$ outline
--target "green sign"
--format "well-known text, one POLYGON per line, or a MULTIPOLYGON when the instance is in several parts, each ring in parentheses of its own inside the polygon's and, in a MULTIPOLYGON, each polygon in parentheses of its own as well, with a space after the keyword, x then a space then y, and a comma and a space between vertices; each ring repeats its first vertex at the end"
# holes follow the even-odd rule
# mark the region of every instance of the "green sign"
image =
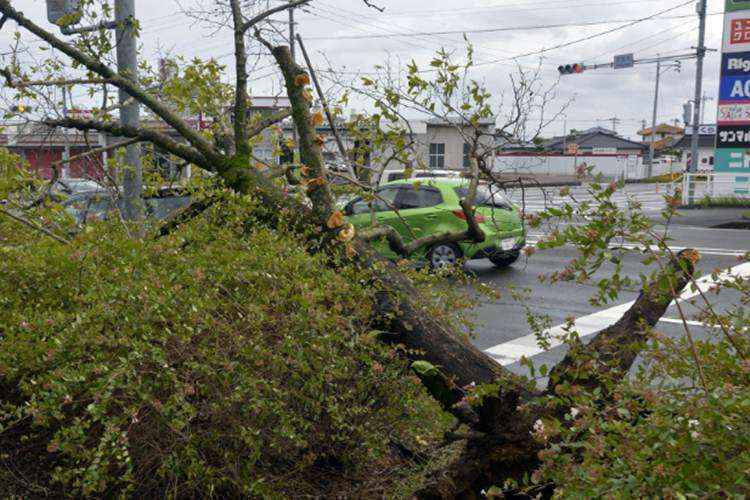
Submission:
POLYGON ((726 4, 725 11, 729 12, 732 11, 746 10, 750 10, 750 0, 726 0, 726 4))

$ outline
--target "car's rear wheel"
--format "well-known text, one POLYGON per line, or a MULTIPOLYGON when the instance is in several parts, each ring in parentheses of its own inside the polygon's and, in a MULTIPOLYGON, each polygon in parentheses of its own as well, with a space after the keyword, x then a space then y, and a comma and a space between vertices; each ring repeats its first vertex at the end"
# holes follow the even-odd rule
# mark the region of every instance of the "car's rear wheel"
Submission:
POLYGON ((520 251, 513 251, 511 252, 498 252, 493 255, 489 257, 490 261, 497 267, 508 267, 515 263, 519 259, 520 255, 520 251))
POLYGON ((461 256, 461 251, 459 247, 452 243, 443 243, 433 246, 428 253, 428 258, 431 269, 435 270, 450 267, 457 265, 461 256))

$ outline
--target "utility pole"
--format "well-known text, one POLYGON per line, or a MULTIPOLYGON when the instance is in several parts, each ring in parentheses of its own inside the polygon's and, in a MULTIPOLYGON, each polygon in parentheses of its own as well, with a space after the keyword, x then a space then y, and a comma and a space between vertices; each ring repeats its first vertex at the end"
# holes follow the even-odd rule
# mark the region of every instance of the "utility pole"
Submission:
POLYGON ((699 24, 699 37, 697 51, 696 77, 695 86, 695 105, 693 119, 693 132, 691 136, 691 159, 689 169, 690 172, 696 172, 698 167, 699 137, 698 129, 701 124, 701 116, 703 90, 702 85, 704 61, 706 52, 705 42, 706 22, 707 0, 699 0, 698 6, 699 24))
MULTIPOLYGON (((119 73, 132 80, 137 81, 138 77, 137 60, 137 43, 135 29, 135 9, 134 0, 115 0, 115 13, 117 49, 117 63, 119 73)), ((126 165, 123 177, 123 195, 124 201, 123 214, 124 220, 142 221, 144 217, 144 209, 142 199, 142 176, 141 149, 139 144, 132 144, 126 147, 125 159, 126 165)), ((123 126, 139 127, 140 105, 120 88, 118 93, 120 108, 120 121, 123 126)))
MULTIPOLYGON (((295 20, 295 8, 293 7, 288 9, 289 15, 289 36, 290 50, 292 61, 296 63, 296 59, 295 20)), ((295 162, 300 162, 301 159, 298 160, 298 146, 297 148, 298 136, 296 126, 292 126, 292 135, 294 146, 293 153, 294 151, 293 157, 295 162)), ((293 0, 289 0, 289 4, 293 2, 293 0)))
POLYGON ((617 132, 617 125, 622 122, 621 121, 618 117, 614 117, 606 120, 612 122, 612 129, 616 134, 617 132))
MULTIPOLYGON (((69 162, 71 154, 69 135, 67 129, 63 129, 64 145, 64 149, 62 157, 63 162, 62 167, 62 178, 68 177, 68 173, 70 166, 69 162)), ((62 88, 62 97, 63 99, 62 104, 63 116, 67 118, 69 110, 67 96, 68 90, 64 85, 62 88)))
POLYGON ((655 146, 658 106, 660 85, 661 67, 661 60, 657 61, 656 80, 652 119, 652 125, 650 141, 650 155, 647 176, 649 178, 653 176, 653 168, 655 153, 655 146))

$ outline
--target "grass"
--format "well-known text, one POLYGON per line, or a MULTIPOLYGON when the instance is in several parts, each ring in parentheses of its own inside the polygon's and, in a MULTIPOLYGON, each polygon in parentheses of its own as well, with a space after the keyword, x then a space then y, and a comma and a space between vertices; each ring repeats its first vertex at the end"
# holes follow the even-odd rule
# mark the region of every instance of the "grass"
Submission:
POLYGON ((747 212, 742 212, 744 213, 742 215, 744 219, 750 220, 750 211, 745 211, 747 212))
MULTIPOLYGON (((750 198, 744 197, 724 196, 726 197, 706 197, 696 203, 696 206, 707 208, 750 208, 750 198)), ((750 213, 746 212, 742 214, 746 216, 750 213)))
POLYGON ((682 180, 683 174, 681 173, 673 173, 671 174, 666 174, 655 176, 648 178, 642 180, 641 182, 646 184, 657 183, 666 183, 677 182, 682 180))

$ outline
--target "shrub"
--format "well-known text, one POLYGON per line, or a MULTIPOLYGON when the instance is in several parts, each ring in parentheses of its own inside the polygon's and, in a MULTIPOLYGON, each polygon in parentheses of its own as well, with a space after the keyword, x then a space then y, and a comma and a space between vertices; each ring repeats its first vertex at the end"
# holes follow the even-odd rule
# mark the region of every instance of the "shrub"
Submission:
POLYGON ((43 240, 25 247, 0 247, 0 491, 4 495, 46 494, 199 497, 325 494, 338 478, 347 478, 350 486, 377 479, 373 471, 389 467, 395 461, 391 443, 420 443, 442 424, 441 415, 394 352, 381 345, 370 330, 371 300, 355 269, 330 270, 322 256, 312 257, 285 233, 266 228, 252 218, 252 202, 235 200, 221 205, 173 235, 157 240, 130 240, 118 225, 93 224, 69 246, 43 240))

